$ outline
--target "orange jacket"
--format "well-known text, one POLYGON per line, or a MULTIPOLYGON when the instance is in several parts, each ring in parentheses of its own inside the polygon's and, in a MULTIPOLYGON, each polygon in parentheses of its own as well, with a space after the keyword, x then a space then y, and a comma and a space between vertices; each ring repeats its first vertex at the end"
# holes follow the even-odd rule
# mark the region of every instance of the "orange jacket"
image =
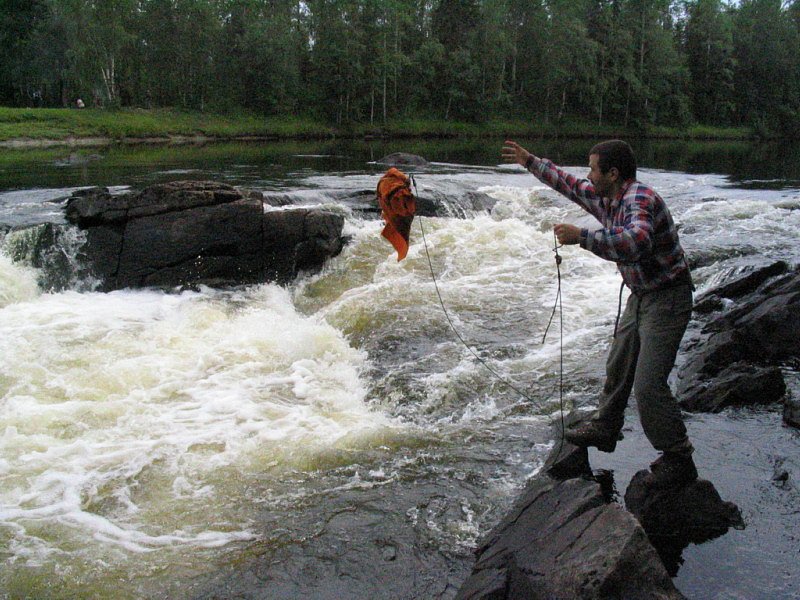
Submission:
POLYGON ((410 180, 408 176, 392 166, 381 178, 378 183, 376 193, 385 225, 381 235, 388 240, 398 252, 398 261, 402 260, 408 252, 410 230, 416 208, 415 199, 411 191, 410 180))

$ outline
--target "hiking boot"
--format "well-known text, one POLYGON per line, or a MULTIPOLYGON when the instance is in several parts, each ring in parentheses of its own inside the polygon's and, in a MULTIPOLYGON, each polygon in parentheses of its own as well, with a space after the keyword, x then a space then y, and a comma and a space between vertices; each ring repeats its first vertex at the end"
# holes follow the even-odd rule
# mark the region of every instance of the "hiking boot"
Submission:
POLYGON ((602 423, 597 421, 589 421, 570 428, 566 430, 564 437, 567 441, 579 447, 595 447, 599 450, 606 452, 613 452, 616 446, 617 441, 623 439, 622 433, 618 431, 612 430, 602 423))
POLYGON ((690 455, 685 455, 667 452, 665 452, 662 456, 651 464, 651 474, 648 480, 653 487, 661 489, 681 487, 690 484, 698 478, 696 467, 690 455))

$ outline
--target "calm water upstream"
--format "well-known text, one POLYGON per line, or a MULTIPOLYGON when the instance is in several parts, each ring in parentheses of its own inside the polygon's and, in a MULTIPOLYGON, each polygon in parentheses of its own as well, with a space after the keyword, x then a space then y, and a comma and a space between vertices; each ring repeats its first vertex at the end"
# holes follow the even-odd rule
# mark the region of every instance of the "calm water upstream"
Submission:
MULTIPOLYGON (((555 298, 552 223, 593 221, 517 166, 498 165, 501 139, 477 142, 305 143, 4 151, 0 165, 0 597, 184 598, 232 596, 270 598, 450 598, 469 571, 476 540, 497 522, 530 476, 536 473, 551 446, 549 427, 558 410, 559 337, 541 340, 555 298), (99 185, 121 191, 175 179, 211 179, 287 196, 296 204, 325 206, 345 214, 349 245, 319 274, 300 279, 287 288, 267 284, 230 290, 93 292, 91 281, 28 266, 30 228, 61 221, 62 199, 76 188, 99 185), (529 402, 495 380, 454 337, 438 303, 420 230, 415 224, 409 258, 398 264, 375 216, 339 200, 350 192, 373 189, 383 168, 370 162, 395 150, 421 154, 434 163, 416 177, 420 195, 437 197, 454 207, 469 193, 482 192, 496 201, 492 210, 424 220, 428 250, 449 315, 472 349, 534 400, 529 402)), ((637 143, 641 179, 662 192, 679 223, 700 292, 741 268, 778 259, 800 261, 800 147, 674 143, 637 143)), ((562 249, 565 398, 567 406, 591 404, 600 384, 616 308, 619 279, 614 267, 576 248, 562 249)), ((584 174, 589 141, 520 142, 584 174)), ((682 590, 692 597, 760 597, 724 595, 731 580, 702 582, 688 572, 682 590)), ((60 241, 58 267, 72 269, 82 238, 73 231, 60 241)), ((780 576, 798 556, 763 559, 780 576)), ((797 437, 788 432, 784 443, 798 449, 797 437)))

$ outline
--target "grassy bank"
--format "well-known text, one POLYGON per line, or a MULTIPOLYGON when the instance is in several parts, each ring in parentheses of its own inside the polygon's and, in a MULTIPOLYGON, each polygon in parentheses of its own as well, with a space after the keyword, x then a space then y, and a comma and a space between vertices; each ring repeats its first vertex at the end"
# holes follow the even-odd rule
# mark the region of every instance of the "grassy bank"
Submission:
POLYGON ((660 127, 637 130, 610 125, 599 126, 590 122, 570 121, 560 124, 544 124, 531 121, 491 121, 479 124, 453 122, 440 120, 410 119, 397 120, 381 126, 358 124, 337 128, 309 119, 297 117, 261 117, 250 114, 224 115, 163 109, 144 110, 140 109, 109 110, 93 109, 21 109, 0 107, 0 142, 40 143, 51 142, 74 143, 77 139, 90 142, 113 141, 164 140, 197 137, 223 139, 254 137, 281 139, 323 139, 337 137, 367 138, 374 137, 501 137, 505 136, 528 137, 647 137, 669 139, 705 139, 738 140, 754 138, 753 132, 746 128, 717 128, 701 126, 680 129, 660 127))
POLYGON ((264 118, 249 114, 223 115, 162 109, 145 110, 139 109, 112 110, 92 109, 20 109, 0 107, 0 140, 4 141, 21 139, 36 140, 67 140, 71 138, 102 138, 121 141, 153 138, 192 137, 232 138, 250 136, 287 138, 296 137, 331 137, 335 133, 332 129, 315 122, 298 118, 264 118))

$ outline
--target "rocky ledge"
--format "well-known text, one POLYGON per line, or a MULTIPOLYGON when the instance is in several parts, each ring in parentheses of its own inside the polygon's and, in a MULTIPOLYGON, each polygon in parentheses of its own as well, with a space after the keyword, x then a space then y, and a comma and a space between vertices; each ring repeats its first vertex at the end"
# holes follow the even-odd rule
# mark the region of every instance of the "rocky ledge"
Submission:
POLYGON ((225 184, 206 181, 181 181, 155 185, 138 192, 116 195, 105 188, 92 188, 76 192, 66 203, 66 218, 87 233, 82 258, 100 281, 103 291, 132 287, 169 287, 202 284, 220 286, 271 281, 285 283, 302 271, 314 271, 343 248, 343 216, 326 211, 304 208, 272 208, 266 204, 260 192, 241 190, 225 184))
POLYGON ((678 371, 677 393, 681 407, 690 412, 718 412, 727 407, 784 402, 784 421, 789 425, 800 426, 800 408, 797 400, 788 394, 783 371, 795 369, 800 357, 800 270, 782 261, 778 261, 759 267, 748 267, 731 275, 728 280, 698 298, 695 305, 695 321, 683 344, 681 365, 678 371))
MULTIPOLYGON (((683 547, 724 534, 731 526, 744 527, 740 512, 734 504, 722 501, 711 482, 700 480, 677 490, 657 490, 648 484, 648 470, 635 474, 625 494, 625 508, 613 499, 613 475, 609 472, 591 473, 587 451, 563 441, 559 441, 541 473, 532 479, 512 510, 479 544, 472 573, 459 590, 457 597, 462 600, 541 599, 684 599, 671 580, 683 547)), ((568 424, 581 420, 578 415, 569 415, 568 424)))
MULTIPOLYGON (((635 473, 624 494, 625 509, 614 501, 612 472, 591 472, 587 451, 563 442, 557 433, 557 446, 541 473, 533 478, 511 512, 480 542, 473 571, 458 593, 458 599, 553 598, 683 598, 669 577, 676 575, 684 547, 723 535, 730 527, 745 527, 738 506, 722 500, 711 482, 700 479, 677 490, 652 489, 647 469, 635 473)), ((678 398, 683 409, 696 412, 718 412, 730 406, 784 402, 783 420, 787 425, 800 426, 800 406, 787 390, 784 374, 795 373, 800 355, 800 268, 778 261, 758 267, 749 266, 729 274, 725 281, 697 299, 694 319, 683 345, 678 372, 678 398)), ((778 457, 773 478, 776 485, 784 485, 789 476, 778 457)), ((578 421, 580 416, 570 415, 569 423, 578 421)))

